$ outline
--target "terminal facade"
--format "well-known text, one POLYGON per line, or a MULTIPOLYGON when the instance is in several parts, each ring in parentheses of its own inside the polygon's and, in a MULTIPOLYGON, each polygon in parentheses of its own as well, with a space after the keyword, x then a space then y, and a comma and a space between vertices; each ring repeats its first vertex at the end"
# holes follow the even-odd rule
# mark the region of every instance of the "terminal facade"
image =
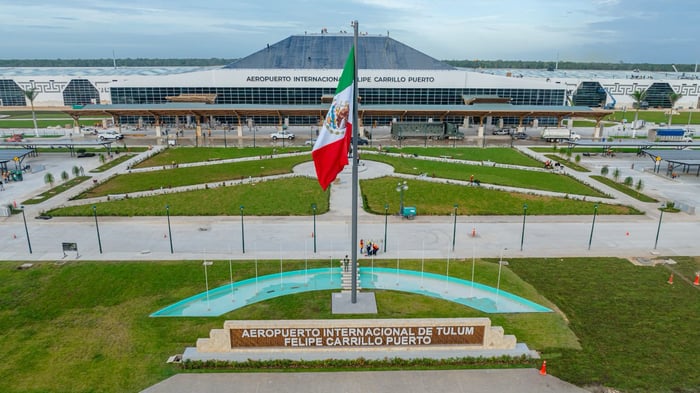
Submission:
MULTIPOLYGON (((353 38, 351 34, 322 34, 294 35, 221 68, 78 69, 20 70, 0 70, 0 107, 27 107, 28 103, 22 90, 32 88, 40 92, 34 102, 35 107, 78 108, 82 106, 111 105, 162 105, 184 97, 210 97, 210 104, 245 106, 294 106, 319 105, 334 94, 338 79, 353 38)), ((469 97, 497 98, 513 106, 542 107, 581 107, 632 108, 632 99, 628 96, 637 90, 645 90, 650 107, 670 107, 667 93, 674 92, 684 95, 676 105, 697 109, 700 92, 700 80, 615 79, 583 80, 568 78, 503 76, 454 68, 387 36, 375 35, 361 35, 358 45, 358 80, 360 105, 399 107, 440 106, 451 107, 468 104, 469 97)), ((462 125, 471 121, 462 114, 445 113, 435 120, 425 111, 411 111, 399 114, 375 112, 364 114, 363 123, 367 126, 387 125, 392 121, 425 121, 438 120, 462 125)), ((313 125, 319 122, 318 115, 294 114, 284 118, 285 123, 291 125, 313 125)), ((256 114, 245 120, 260 125, 280 124, 280 116, 256 114)), ((121 115, 118 123, 153 122, 153 118, 147 115, 132 116, 121 115)), ((192 121, 186 116, 175 115, 159 118, 161 124, 182 124, 192 121)), ((535 117, 503 117, 505 124, 531 123, 535 117)), ((217 123, 234 124, 242 119, 218 113, 215 117, 217 123)), ((539 117, 540 125, 551 124, 558 119, 551 117, 539 117)))

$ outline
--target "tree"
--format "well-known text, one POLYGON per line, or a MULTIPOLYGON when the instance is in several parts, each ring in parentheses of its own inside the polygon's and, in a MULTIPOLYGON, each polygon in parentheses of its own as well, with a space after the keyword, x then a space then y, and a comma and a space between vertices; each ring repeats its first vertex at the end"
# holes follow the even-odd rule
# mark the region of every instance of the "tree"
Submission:
POLYGON ((672 123, 673 111, 674 111, 675 103, 684 95, 677 93, 673 92, 668 95, 668 98, 670 102, 671 106, 669 113, 669 118, 668 123, 669 127, 672 123))
POLYGON ((620 172, 619 168, 615 168, 612 174, 613 178, 614 178, 615 182, 618 182, 619 178, 621 174, 621 170, 620 172))
POLYGON ((65 171, 62 171, 61 176, 62 181, 64 181, 64 182, 68 180, 69 179, 69 175, 67 171, 63 170, 65 171))
POLYGON ((81 172, 80 169, 77 165, 72 167, 72 171, 75 177, 81 176, 80 175, 81 172))
POLYGON ((632 125, 632 138, 636 138, 636 130, 638 119, 638 114, 643 102, 645 101, 647 95, 647 91, 637 90, 629 97, 634 98, 635 104, 636 109, 634 121, 632 125))
POLYGON ((636 184, 635 188, 638 194, 638 196, 644 186, 642 179, 639 179, 637 183, 636 184))
POLYGON ((34 108, 34 101, 37 96, 38 96, 39 92, 33 87, 26 90, 23 90, 25 97, 29 100, 31 107, 32 116, 35 133, 36 138, 37 137, 39 136, 37 123, 36 116, 34 108))
POLYGON ((44 182, 52 187, 54 187, 53 186, 55 179, 52 173, 46 173, 44 177, 44 182))
POLYGON ((627 176, 624 180, 624 185, 631 187, 634 183, 634 181, 632 177, 631 176, 627 176))
POLYGON ((603 176, 607 176, 609 172, 609 167, 606 165, 604 165, 601 169, 601 175, 603 176))
POLYGON ((581 156, 582 155, 578 154, 575 156, 575 160, 576 164, 579 164, 581 160, 581 156))

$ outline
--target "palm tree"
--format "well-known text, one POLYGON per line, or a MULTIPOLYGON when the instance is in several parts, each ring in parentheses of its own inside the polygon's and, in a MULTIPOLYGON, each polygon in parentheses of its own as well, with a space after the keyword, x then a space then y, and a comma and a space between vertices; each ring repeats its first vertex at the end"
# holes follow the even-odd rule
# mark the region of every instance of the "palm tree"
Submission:
POLYGON ((44 182, 52 187, 54 187, 53 186, 55 179, 52 173, 46 173, 44 177, 44 182))
POLYGON ((635 107, 636 109, 634 121, 632 125, 632 138, 636 138, 636 128, 638 120, 638 113, 643 101, 645 101, 648 92, 641 90, 636 90, 630 97, 634 99, 635 103, 635 107))
POLYGON ((38 131, 37 122, 33 103, 35 99, 38 95, 39 93, 36 89, 32 87, 33 88, 28 88, 27 90, 23 90, 25 97, 29 100, 31 107, 33 123, 35 132, 35 136, 37 137, 39 136, 38 131))
POLYGON ((668 95, 668 99, 669 99, 671 105, 668 124, 670 126, 672 123, 673 109, 674 111, 675 103, 684 95, 677 93, 673 92, 668 95))

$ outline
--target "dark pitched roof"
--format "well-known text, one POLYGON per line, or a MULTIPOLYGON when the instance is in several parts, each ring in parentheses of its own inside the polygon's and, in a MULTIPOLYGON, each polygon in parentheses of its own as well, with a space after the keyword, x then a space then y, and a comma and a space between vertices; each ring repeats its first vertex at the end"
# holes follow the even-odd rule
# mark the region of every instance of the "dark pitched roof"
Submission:
MULTIPOLYGON (((244 69, 342 69, 353 40, 352 34, 323 34, 294 35, 248 56, 227 65, 223 68, 244 69)), ((451 70, 455 68, 387 36, 361 35, 358 39, 358 68, 363 69, 443 70, 451 70)))

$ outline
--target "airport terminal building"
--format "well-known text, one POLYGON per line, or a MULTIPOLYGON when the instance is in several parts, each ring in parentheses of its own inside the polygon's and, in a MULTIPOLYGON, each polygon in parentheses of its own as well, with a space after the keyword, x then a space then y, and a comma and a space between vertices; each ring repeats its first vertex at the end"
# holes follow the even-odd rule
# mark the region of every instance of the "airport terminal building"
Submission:
MULTIPOLYGON (((353 38, 349 33, 322 33, 291 36, 223 67, 213 68, 184 67, 176 68, 0 69, 0 107, 27 107, 28 103, 22 90, 32 88, 40 92, 34 103, 35 107, 87 108, 113 108, 123 124, 138 121, 170 123, 189 121, 183 112, 152 116, 146 111, 133 116, 115 109, 170 105, 191 100, 222 108, 215 115, 217 122, 240 125, 242 109, 257 107, 269 109, 245 114, 259 124, 279 124, 282 115, 289 125, 318 124, 328 98, 333 95, 353 38), (275 114, 274 106, 285 108, 310 108, 310 110, 275 114), (226 108, 239 113, 226 114, 226 108)), ((520 110, 511 117, 500 115, 507 124, 528 124, 536 118, 543 124, 555 123, 567 114, 546 116, 546 108, 632 108, 631 92, 645 89, 650 107, 669 108, 669 92, 684 94, 676 107, 697 108, 700 97, 700 79, 616 78, 582 78, 554 73, 540 76, 504 75, 455 68, 416 50, 388 36, 376 35, 360 35, 357 49, 360 106, 371 110, 361 113, 364 125, 386 125, 393 120, 412 121, 438 120, 463 125, 490 112, 464 113, 459 108, 484 103, 507 105, 520 110)))

